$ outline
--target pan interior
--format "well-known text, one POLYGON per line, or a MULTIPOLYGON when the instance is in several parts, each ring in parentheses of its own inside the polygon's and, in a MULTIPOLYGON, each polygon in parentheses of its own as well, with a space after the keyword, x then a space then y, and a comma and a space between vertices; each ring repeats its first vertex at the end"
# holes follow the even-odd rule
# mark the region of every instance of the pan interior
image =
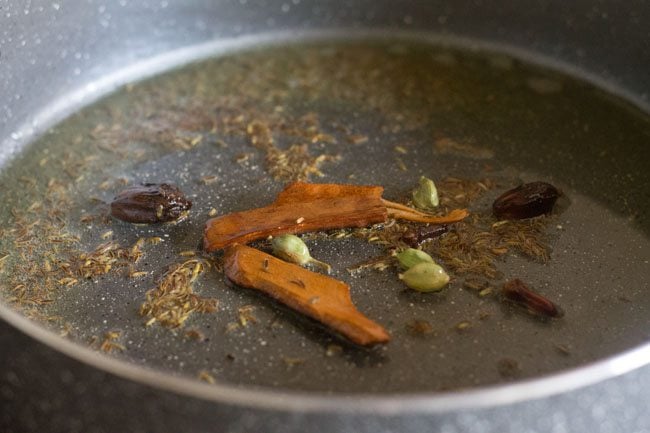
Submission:
POLYGON ((650 123, 646 114, 584 82, 499 54, 417 42, 368 41, 326 42, 253 48, 183 67, 147 81, 130 85, 73 115, 32 144, 0 175, 5 189, 2 211, 2 296, 6 303, 68 338, 124 360, 182 376, 235 385, 337 393, 388 393, 460 389, 541 376, 591 362, 647 342, 650 326, 650 299, 648 295, 648 172, 650 123), (303 174, 316 182, 384 185, 386 198, 404 202, 422 174, 439 182, 453 178, 489 185, 468 206, 474 214, 489 215, 493 198, 524 181, 547 180, 565 193, 543 230, 551 252, 547 263, 513 251, 495 260, 498 273, 491 277, 452 272, 452 282, 440 293, 421 294, 407 289, 398 281, 395 267, 349 272, 345 269, 386 253, 380 243, 350 234, 306 237, 313 256, 333 265, 333 277, 350 283, 353 301, 364 314, 385 326, 393 337, 389 344, 366 350, 355 346, 265 297, 229 284, 219 270, 219 255, 203 256, 199 250, 204 224, 211 213, 223 214, 269 204, 287 181, 303 174), (170 265, 200 259, 211 265, 192 288, 199 297, 218 299, 217 311, 205 315, 194 311, 180 327, 166 328, 139 314, 140 307, 170 265), (176 183, 194 203, 188 220, 175 225, 137 226, 106 218, 107 204, 127 184, 164 181, 176 183), (505 279, 520 278, 562 307, 563 318, 542 321, 488 294, 481 296, 463 284, 470 278, 482 278, 496 292, 505 279), (110 269, 100 262, 85 278, 79 267, 101 246, 112 242, 110 269), (120 261, 141 238, 142 259, 132 263, 120 261), (258 144, 270 136, 273 141, 273 153, 258 144))

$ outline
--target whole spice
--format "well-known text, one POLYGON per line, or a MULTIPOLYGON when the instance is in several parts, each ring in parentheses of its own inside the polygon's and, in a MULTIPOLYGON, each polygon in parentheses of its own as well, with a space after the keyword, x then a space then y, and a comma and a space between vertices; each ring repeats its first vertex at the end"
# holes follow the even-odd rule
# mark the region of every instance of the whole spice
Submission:
POLYGON ((273 203, 265 207, 224 215, 207 221, 204 236, 204 247, 207 252, 215 251, 236 243, 245 243, 255 240, 287 233, 294 234, 339 228, 361 227, 384 222, 390 217, 419 222, 442 224, 460 221, 469 214, 466 210, 457 209, 444 216, 432 215, 380 198, 384 188, 377 186, 363 186, 332 184, 311 184, 300 182, 295 182, 286 187, 277 197, 273 203))
POLYGON ((236 244, 226 249, 224 257, 224 270, 227 277, 236 284, 261 291, 299 312, 319 321, 339 332, 357 344, 368 345, 387 342, 390 338, 385 329, 359 312, 352 302, 347 284, 324 275, 310 271, 279 259, 256 249, 236 244))
POLYGON ((120 220, 132 223, 157 223, 178 220, 187 214, 192 204, 176 186, 164 183, 159 184, 151 183, 144 184, 130 187, 119 193, 110 204, 110 214, 120 220))
POLYGON ((302 266, 309 264, 313 264, 318 266, 325 270, 329 274, 331 270, 330 265, 315 259, 311 257, 310 253, 306 244, 299 237, 289 234, 274 237, 272 241, 273 254, 278 257, 284 260, 298 264, 302 266))
POLYGON ((558 317, 562 315, 561 310, 551 301, 528 288, 525 283, 518 279, 514 279, 505 283, 501 292, 505 300, 512 302, 525 308, 531 314, 549 317, 558 317))
POLYGON ((403 269, 407 270, 420 263, 434 263, 434 261, 429 254, 421 250, 416 249, 412 248, 408 248, 396 254, 396 257, 400 265, 403 269))
POLYGON ((500 219, 523 219, 530 218, 545 214, 550 213, 560 193, 553 185, 543 182, 538 181, 524 184, 505 192, 494 201, 493 206, 493 212, 496 217, 500 219))
POLYGON ((419 180, 419 185, 412 193, 413 202, 417 208, 432 210, 439 205, 439 199, 436 187, 432 180, 422 176, 419 180))
POLYGON ((442 267, 434 263, 422 262, 412 267, 398 277, 410 288, 422 292, 430 292, 439 291, 446 286, 449 281, 449 276, 442 267))

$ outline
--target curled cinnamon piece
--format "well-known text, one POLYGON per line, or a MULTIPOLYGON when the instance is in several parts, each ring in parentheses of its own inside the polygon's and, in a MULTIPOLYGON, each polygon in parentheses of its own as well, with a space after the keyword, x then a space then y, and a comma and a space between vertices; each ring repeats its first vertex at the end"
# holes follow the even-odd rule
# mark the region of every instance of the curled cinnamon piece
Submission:
POLYGON ((447 224, 460 221, 469 215, 469 212, 465 209, 454 209, 448 215, 440 217, 428 214, 401 204, 382 199, 382 203, 386 205, 388 216, 398 219, 402 219, 415 222, 439 224, 447 224))
POLYGON ((265 293, 293 309, 314 319, 332 328, 359 345, 372 345, 389 341, 390 337, 385 329, 359 312, 352 302, 347 284, 327 276, 307 270, 299 266, 283 261, 256 249, 238 244, 226 248, 224 259, 224 270, 227 277, 235 283, 241 286, 258 290, 265 293))
POLYGON ((207 221, 204 236, 204 248, 207 252, 216 251, 234 243, 247 243, 251 241, 281 234, 296 234, 314 231, 365 226, 385 222, 389 216, 410 221, 444 224, 460 221, 468 215, 467 210, 455 210, 445 216, 439 217, 424 213, 400 204, 382 199, 383 187, 333 184, 313 184, 296 182, 289 185, 277 197, 273 203, 265 207, 220 216, 207 221))

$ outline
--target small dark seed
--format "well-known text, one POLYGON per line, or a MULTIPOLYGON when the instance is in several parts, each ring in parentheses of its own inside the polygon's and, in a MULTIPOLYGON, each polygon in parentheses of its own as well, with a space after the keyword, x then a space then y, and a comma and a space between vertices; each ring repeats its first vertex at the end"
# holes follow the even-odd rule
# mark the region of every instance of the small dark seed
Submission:
POLYGON ((110 208, 111 216, 130 223, 156 223, 173 221, 178 219, 191 208, 192 204, 176 186, 164 183, 160 184, 146 183, 145 184, 129 187, 118 194, 111 203, 110 208))
POLYGON ((500 219, 523 219, 530 218, 549 213, 551 212, 556 201, 560 195, 560 191, 552 185, 544 182, 531 182, 507 191, 497 198, 493 204, 493 212, 496 217, 500 219))

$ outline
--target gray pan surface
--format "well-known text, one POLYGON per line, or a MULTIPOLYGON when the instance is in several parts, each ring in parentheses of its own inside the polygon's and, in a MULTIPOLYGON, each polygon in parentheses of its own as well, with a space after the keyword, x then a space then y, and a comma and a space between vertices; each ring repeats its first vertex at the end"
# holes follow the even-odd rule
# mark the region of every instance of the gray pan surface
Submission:
POLYGON ((650 322, 647 273, 650 254, 648 211, 649 118, 630 104, 578 80, 499 54, 400 38, 393 41, 318 42, 261 46, 217 57, 126 88, 75 115, 26 148, 1 174, 5 190, 2 220, 8 231, 2 242, 5 276, 11 278, 16 265, 35 264, 4 289, 5 300, 15 297, 15 283, 33 284, 35 275, 48 279, 45 261, 57 268, 47 241, 23 257, 14 248, 16 214, 25 220, 22 229, 35 221, 66 221, 65 232, 81 238, 70 249, 88 252, 109 240, 128 247, 141 238, 161 237, 162 243, 144 245, 144 256, 132 269, 145 275, 129 279, 127 267, 69 285, 55 276, 45 305, 34 307, 40 298, 26 296, 23 310, 72 340, 99 350, 107 332, 120 332, 109 355, 131 363, 183 376, 236 386, 332 393, 394 394, 469 388, 547 375, 602 359, 647 341, 650 322), (495 186, 469 205, 474 214, 488 214, 493 198, 522 181, 545 180, 563 189, 564 194, 544 230, 552 254, 546 264, 514 252, 495 261, 502 276, 491 281, 496 288, 506 279, 519 277, 563 307, 564 317, 550 321, 532 317, 492 296, 480 297, 462 286, 467 275, 458 274, 440 294, 421 294, 406 290, 397 280, 395 268, 347 273, 346 268, 383 254, 382 246, 353 236, 336 239, 316 236, 308 239, 312 255, 334 266, 333 276, 350 283, 356 307, 387 328, 394 338, 388 345, 363 350, 257 293, 230 285, 216 269, 207 270, 194 287, 199 296, 219 299, 217 312, 192 315, 181 329, 169 330, 155 324, 147 328, 137 310, 167 265, 189 259, 180 253, 199 249, 204 224, 212 207, 220 214, 268 204, 285 183, 269 177, 264 153, 252 146, 248 126, 255 121, 270 124, 278 148, 307 143, 311 155, 327 154, 341 158, 321 164, 322 176, 311 181, 384 185, 386 198, 403 202, 421 174, 440 181, 448 176, 476 181, 491 178, 495 186), (177 183, 195 203, 189 219, 177 225, 135 226, 102 217, 111 198, 126 184, 164 181, 177 183), (414 335, 410 327, 414 320, 427 320, 432 329, 424 335, 414 335), (243 327, 238 310, 251 305, 256 322, 243 327), (433 146, 442 139, 471 146, 471 150, 433 146), (206 336, 199 342, 184 335, 189 328, 206 336))

